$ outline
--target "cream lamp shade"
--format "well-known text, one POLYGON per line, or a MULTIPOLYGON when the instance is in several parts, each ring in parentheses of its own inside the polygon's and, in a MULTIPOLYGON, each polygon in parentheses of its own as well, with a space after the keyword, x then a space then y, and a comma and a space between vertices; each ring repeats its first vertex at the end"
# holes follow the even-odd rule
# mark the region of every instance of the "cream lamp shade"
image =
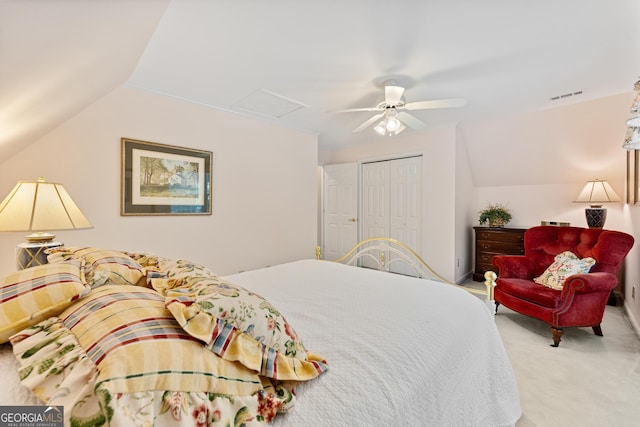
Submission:
POLYGON ((44 242, 53 240, 55 236, 47 231, 93 228, 85 216, 72 199, 62 184, 49 182, 40 177, 37 181, 19 181, 10 193, 0 204, 0 231, 8 232, 19 231, 35 232, 25 237, 31 242, 44 242))
POLYGON ((603 203, 620 202, 621 200, 607 181, 596 179, 587 183, 578 196, 575 202, 586 203, 590 203, 590 208, 585 208, 585 215, 589 228, 603 228, 606 218, 606 209, 602 208, 603 203))

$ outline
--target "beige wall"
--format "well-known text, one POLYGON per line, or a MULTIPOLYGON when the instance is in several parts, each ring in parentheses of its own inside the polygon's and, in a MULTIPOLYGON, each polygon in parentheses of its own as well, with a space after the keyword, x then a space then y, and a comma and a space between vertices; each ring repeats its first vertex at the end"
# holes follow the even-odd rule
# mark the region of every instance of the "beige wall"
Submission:
MULTIPOLYGON (((123 87, 109 94, 2 164, 0 168, 0 193, 7 194, 18 180, 42 177, 48 180, 62 182, 95 227, 89 230, 58 232, 58 239, 68 245, 91 245, 116 249, 143 250, 167 256, 182 257, 203 263, 221 275, 314 256, 317 216, 316 186, 317 140, 314 136, 199 105, 123 87), (120 217, 120 137, 124 137, 213 151, 213 216, 150 217, 120 217)), ((0 273, 7 274, 15 269, 14 246, 23 240, 23 233, 0 233, 0 273)))

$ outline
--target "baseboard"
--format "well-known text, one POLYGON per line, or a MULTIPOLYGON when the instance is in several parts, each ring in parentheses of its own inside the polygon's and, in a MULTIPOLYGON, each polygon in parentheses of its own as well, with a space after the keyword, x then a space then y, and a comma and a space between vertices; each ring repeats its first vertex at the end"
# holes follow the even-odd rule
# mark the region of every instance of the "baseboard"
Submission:
POLYGON ((459 285, 465 284, 463 283, 470 280, 471 280, 472 274, 473 272, 471 271, 466 272, 461 278, 459 278, 454 282, 459 285))
POLYGON ((638 338, 640 339, 640 326, 630 311, 629 306, 626 302, 624 305, 624 310, 631 325, 638 338))

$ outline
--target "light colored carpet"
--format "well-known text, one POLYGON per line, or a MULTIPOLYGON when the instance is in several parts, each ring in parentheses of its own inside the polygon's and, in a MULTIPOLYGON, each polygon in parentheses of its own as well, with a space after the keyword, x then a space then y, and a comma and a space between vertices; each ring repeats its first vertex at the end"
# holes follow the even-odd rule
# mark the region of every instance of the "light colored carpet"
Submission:
POLYGON ((559 347, 551 348, 552 338, 549 326, 542 322, 522 315, 500 306, 495 320, 515 373, 521 400, 522 416, 516 427, 564 427, 568 426, 595 427, 609 426, 613 427, 640 426, 640 341, 621 307, 607 306, 602 325, 603 337, 595 336, 591 328, 566 328, 559 347))

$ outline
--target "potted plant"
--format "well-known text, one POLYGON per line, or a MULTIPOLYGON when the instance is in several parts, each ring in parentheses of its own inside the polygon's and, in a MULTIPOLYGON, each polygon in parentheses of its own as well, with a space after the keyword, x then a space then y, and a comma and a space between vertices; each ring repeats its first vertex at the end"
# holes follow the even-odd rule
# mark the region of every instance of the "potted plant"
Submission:
POLYGON ((479 222, 481 226, 488 222, 489 227, 504 227, 512 218, 510 211, 504 205, 496 203, 497 204, 489 204, 484 210, 480 211, 479 222))

